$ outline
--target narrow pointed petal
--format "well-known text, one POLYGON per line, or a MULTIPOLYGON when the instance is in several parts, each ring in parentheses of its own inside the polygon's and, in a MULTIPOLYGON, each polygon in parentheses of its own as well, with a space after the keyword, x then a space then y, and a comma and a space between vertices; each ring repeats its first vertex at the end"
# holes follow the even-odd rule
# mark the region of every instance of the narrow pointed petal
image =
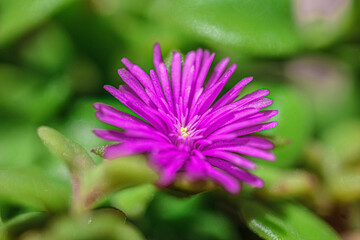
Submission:
POLYGON ((214 148, 217 150, 234 152, 249 156, 259 158, 270 161, 274 161, 276 158, 274 154, 270 152, 269 152, 259 149, 253 147, 243 146, 239 145, 241 146, 227 146, 214 148))
POLYGON ((237 154, 236 154, 229 152, 218 150, 207 150, 202 152, 207 156, 223 159, 240 167, 241 167, 248 169, 252 169, 250 170, 256 169, 256 164, 245 158, 237 154))
POLYGON ((173 182, 177 172, 182 166, 184 163, 185 162, 184 159, 177 157, 170 164, 165 167, 160 175, 160 178, 157 183, 160 187, 165 187, 169 185, 173 182))
POLYGON ((179 101, 181 88, 181 57, 180 53, 175 52, 173 55, 173 58, 171 68, 171 73, 172 85, 174 101, 175 106, 178 105, 179 105, 179 101))
POLYGON ((224 171, 229 173, 233 176, 240 180, 245 182, 251 186, 260 188, 263 187, 264 183, 261 179, 237 167, 236 167, 229 163, 220 159, 208 157, 207 160, 210 164, 224 171))
POLYGON ((239 83, 235 85, 232 89, 223 96, 214 104, 213 108, 216 109, 217 109, 225 105, 233 102, 238 96, 240 92, 247 84, 253 80, 252 76, 248 78, 242 79, 239 83))
POLYGON ((125 143, 123 143, 107 146, 104 151, 104 158, 110 160, 126 156, 132 155, 149 152, 155 149, 160 149, 165 147, 162 142, 161 144, 153 140, 144 140, 140 141, 136 140, 138 141, 133 141, 125 143))
POLYGON ((207 83, 205 87, 205 91, 206 90, 213 86, 213 84, 215 84, 223 73, 223 72, 225 69, 230 60, 230 58, 226 58, 222 60, 221 60, 214 69, 214 70, 207 83))
POLYGON ((132 63, 126 58, 122 58, 121 61, 143 86, 147 89, 154 91, 153 85, 149 76, 138 66, 132 63))
POLYGON ((207 51, 204 52, 207 54, 205 54, 201 70, 200 71, 198 78, 197 76, 196 89, 202 88, 204 83, 204 81, 207 75, 210 68, 210 67, 215 55, 214 53, 209 56, 209 52, 207 51))
POLYGON ((123 80, 139 97, 142 101, 143 101, 148 105, 150 105, 150 101, 151 102, 145 91, 143 87, 135 77, 127 70, 123 68, 121 69, 119 69, 118 72, 119 75, 123 80))
POLYGON ((165 96, 168 103, 170 107, 170 109, 174 109, 172 108, 174 107, 171 87, 168 73, 166 67, 164 63, 160 63, 158 72, 161 83, 163 90, 165 96))
POLYGON ((227 174, 210 166, 207 166, 207 174, 210 178, 214 179, 217 183, 221 184, 227 191, 233 194, 237 194, 241 189, 241 187, 239 183, 234 177, 230 176, 227 174))

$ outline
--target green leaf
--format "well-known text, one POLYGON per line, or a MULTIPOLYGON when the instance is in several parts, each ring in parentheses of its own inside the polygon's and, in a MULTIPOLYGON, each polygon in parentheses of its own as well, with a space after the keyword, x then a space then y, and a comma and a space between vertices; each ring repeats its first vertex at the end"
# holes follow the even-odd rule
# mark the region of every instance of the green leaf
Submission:
POLYGON ((4 227, 4 223, 3 223, 0 215, 0 239, 6 240, 6 232, 4 227))
POLYGON ((267 203, 256 201, 253 199, 249 200, 244 200, 240 206, 242 215, 249 228, 261 237, 267 240, 317 240, 321 239, 332 240, 339 240, 339 239, 334 230, 319 218, 307 209, 296 203, 290 202, 277 202, 267 203))
POLYGON ((2 1, 0 7, 0 48, 4 46, 22 35, 49 17, 57 11, 64 7, 75 0, 54 0, 50 1, 44 0, 20 0, 14 1, 8 0, 6 1, 2 1))
POLYGON ((149 202, 153 199, 156 189, 153 185, 149 184, 137 186, 120 191, 111 197, 111 202, 113 206, 122 211, 129 217, 135 218, 143 215, 146 209, 149 202))
POLYGON ((123 217, 108 211, 98 211, 93 213, 77 217, 76 218, 64 217, 54 220, 49 227, 42 232, 39 231, 32 235, 29 232, 28 236, 32 236, 24 239, 39 240, 45 240, 49 239, 56 240, 61 240, 98 239, 128 240, 144 240, 144 238, 139 230, 130 224, 125 224, 123 217))
POLYGON ((42 227, 49 219, 49 215, 45 213, 35 212, 28 212, 30 213, 25 213, 18 215, 4 224, 2 231, 3 231, 4 236, 8 237, 8 239, 16 239, 24 232, 30 229, 42 227))
POLYGON ((215 47, 224 46, 230 49, 252 54, 269 56, 284 55, 292 54, 299 49, 301 44, 292 15, 292 2, 288 0, 275 2, 270 0, 255 1, 249 0, 200 0, 196 1, 188 0, 173 1, 161 0, 157 0, 151 7, 149 17, 155 17, 161 24, 169 24, 175 28, 179 28, 192 36, 210 43, 215 47))
POLYGON ((194 218, 199 214, 199 210, 204 204, 204 198, 202 194, 193 195, 189 197, 181 198, 161 192, 158 192, 156 195, 154 200, 152 204, 152 210, 155 210, 157 215, 162 219, 169 222, 176 219, 190 219, 194 218))
POLYGON ((223 240, 227 240, 242 239, 238 235, 234 225, 228 217, 218 212, 214 211, 202 211, 194 217, 194 224, 191 230, 191 236, 194 236, 194 239, 204 239, 223 240))
POLYGON ((109 161, 105 161, 93 168, 85 175, 83 180, 84 184, 81 195, 86 208, 93 206, 96 202, 107 194, 117 190, 133 186, 149 183, 154 183, 158 177, 156 173, 148 166, 147 161, 143 155, 135 155, 109 161))
POLYGON ((41 171, 27 167, 26 169, 0 169, 0 199, 36 209, 40 210, 59 211, 67 208, 70 198, 70 189, 68 184, 64 182, 48 176, 41 171))
POLYGON ((74 174, 82 173, 84 171, 94 166, 93 160, 89 155, 85 149, 84 149, 78 144, 70 140, 61 134, 57 131, 51 128, 44 126, 38 128, 38 134, 41 139, 46 147, 58 157, 64 160, 70 171, 74 174))

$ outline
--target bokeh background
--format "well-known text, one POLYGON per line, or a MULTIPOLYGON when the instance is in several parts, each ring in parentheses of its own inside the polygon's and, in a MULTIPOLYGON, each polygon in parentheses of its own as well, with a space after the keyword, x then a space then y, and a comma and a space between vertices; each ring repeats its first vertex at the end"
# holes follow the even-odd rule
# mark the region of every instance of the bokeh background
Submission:
MULTIPOLYGON (((17 196, 9 195, 6 188, 6 175, 2 174, 3 169, 34 169, 69 184, 66 167, 44 147, 36 132, 40 125, 51 126, 89 151, 106 143, 94 136, 91 129, 107 127, 94 117, 93 102, 104 102, 125 109, 101 87, 106 84, 119 85, 121 81, 116 70, 122 66, 121 57, 127 57, 148 72, 152 66, 152 47, 157 41, 161 44, 164 58, 175 50, 183 53, 201 47, 216 53, 215 62, 230 55, 231 63, 238 63, 238 69, 225 88, 229 89, 243 77, 253 76, 255 80, 243 91, 247 92, 261 88, 269 88, 274 102, 271 109, 279 109, 278 126, 265 134, 272 135, 276 145, 277 162, 271 163, 260 162, 257 174, 265 179, 266 187, 253 193, 259 198, 274 201, 296 199, 330 224, 343 239, 360 240, 360 10, 360 2, 355 0, 286 0, 282 1, 186 0, 176 1, 152 0, 0 0, 0 218, 5 223, 30 208, 26 205, 20 189, 17 196)), ((207 193, 191 198, 178 198, 170 194, 160 192, 150 185, 144 185, 113 196, 107 201, 126 213, 130 222, 137 226, 147 239, 258 239, 255 235, 237 221, 236 214, 218 201, 218 194, 207 193)), ((100 157, 93 155, 97 162, 102 162, 100 157)))

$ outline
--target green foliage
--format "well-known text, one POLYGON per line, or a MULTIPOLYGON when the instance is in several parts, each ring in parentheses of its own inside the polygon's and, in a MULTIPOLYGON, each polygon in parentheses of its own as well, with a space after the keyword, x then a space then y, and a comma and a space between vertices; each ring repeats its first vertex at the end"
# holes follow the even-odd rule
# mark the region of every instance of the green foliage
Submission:
POLYGON ((113 161, 105 161, 100 164, 95 166, 93 160, 83 148, 78 144, 70 140, 55 130, 51 128, 43 126, 38 129, 38 135, 51 152, 64 161, 71 173, 73 189, 73 210, 76 212, 81 212, 92 208, 97 201, 113 191, 137 185, 154 182, 157 178, 157 174, 152 171, 148 166, 144 157, 140 155, 131 156, 113 161))
POLYGON ((33 36, 23 45, 19 51, 19 53, 23 63, 27 66, 41 72, 51 73, 55 73, 60 71, 68 65, 71 58, 72 52, 72 46, 69 38, 66 32, 57 25, 53 24, 48 25, 50 26, 46 26, 33 36))
POLYGON ((112 205, 118 209, 120 209, 129 217, 134 218, 138 218, 142 217, 145 212, 149 202, 153 199, 155 192, 155 187, 152 185, 147 184, 143 185, 137 186, 131 188, 125 189, 116 193, 111 197, 111 201, 112 205))
POLYGON ((27 0, 13 1, 5 0, 1 2, 0 27, 0 48, 17 38, 22 34, 26 33, 32 28, 46 19, 57 11, 75 0, 54 0, 56 1, 37 0, 31 1, 27 0))
POLYGON ((100 164, 83 176, 83 185, 82 194, 84 201, 86 207, 92 206, 96 201, 117 190, 138 185, 155 182, 157 178, 157 174, 152 170, 149 167, 144 157, 140 155, 136 155, 110 161, 106 161, 100 164))
POLYGON ((71 86, 68 78, 63 75, 55 75, 51 77, 46 76, 29 71, 10 65, 0 65, 1 86, 0 93, 0 105, 10 116, 27 119, 26 122, 37 123, 45 120, 54 115, 69 97, 71 86), (61 89, 61 94, 59 94, 59 89, 61 89))
POLYGON ((65 239, 72 240, 77 240, 81 239, 94 240, 106 239, 113 240, 126 240, 130 239, 135 240, 143 240, 144 238, 140 232, 133 226, 129 224, 124 224, 123 218, 105 211, 99 211, 87 216, 85 216, 74 218, 63 217, 50 224, 49 228, 45 231, 31 232, 23 235, 25 240, 44 240, 48 239, 61 240, 65 239))
POLYGON ((0 239, 8 240, 81 239, 130 239, 177 240, 196 239, 203 240, 314 239, 339 239, 331 228, 317 216, 324 217, 343 237, 355 235, 359 228, 360 171, 359 84, 360 73, 359 17, 360 4, 355 0, 338 1, 332 4, 328 1, 294 0, 277 1, 225 0, 176 1, 158 0, 95 0, 87 1, 65 0, 0 0, 0 195, 0 239), (255 161, 259 166, 253 173, 264 179, 265 187, 258 190, 244 184, 242 193, 232 197, 211 181, 193 183, 181 177, 167 189, 157 189, 154 184, 159 176, 148 166, 145 156, 139 155, 108 161, 101 158, 103 146, 110 143, 96 137, 91 130, 95 128, 111 128, 94 117, 93 102, 103 102, 135 116, 137 115, 114 99, 101 87, 106 84, 116 85, 124 84, 117 74, 117 69, 124 67, 120 60, 125 56, 148 72, 152 65, 152 47, 155 42, 161 43, 164 59, 175 49, 183 53, 201 47, 216 53, 215 62, 230 55, 239 68, 224 88, 230 89, 244 76, 254 76, 254 80, 243 93, 267 87, 274 102, 269 109, 280 110, 274 120, 278 122, 277 128, 261 133, 275 143, 276 162, 255 161), (309 206, 318 216, 296 202, 298 200, 309 206), (55 155, 50 155, 40 141, 55 155), (39 125, 53 126, 57 130, 39 125), (37 127, 40 139, 36 136, 37 127))
POLYGON ((339 238, 330 227, 308 210, 298 204, 291 202, 282 202, 264 203, 253 200, 244 200, 240 206, 242 215, 245 221, 252 231, 256 232, 261 237, 268 240, 274 240, 278 239, 289 240, 314 240, 318 239, 339 240, 339 238))
POLYGON ((94 164, 92 159, 85 150, 78 144, 70 140, 55 130, 51 128, 43 126, 38 129, 38 135, 42 140, 45 146, 49 148, 54 154, 65 162, 69 169, 71 173, 78 175, 92 167, 94 164))
POLYGON ((37 169, 27 167, 19 169, 12 168, 6 169, 2 168, 0 171, 0 180, 1 184, 0 189, 0 199, 18 204, 38 210, 49 211, 61 211, 67 208, 70 198, 70 189, 68 183, 64 182, 52 177, 37 169))
POLYGON ((163 24, 169 24, 191 34, 200 40, 204 40, 217 47, 221 46, 225 46, 233 50, 258 55, 272 56, 292 54, 300 49, 301 45, 299 35, 296 31, 295 24, 291 16, 291 0, 275 2, 269 1, 237 1, 233 0, 219 1, 209 1, 203 0, 194 2, 190 0, 174 1, 159 0, 154 2, 151 8, 150 14, 163 24))
POLYGON ((234 226, 230 222, 231 220, 213 204, 206 199, 209 199, 209 195, 201 194, 185 198, 180 198, 162 193, 158 193, 149 207, 145 224, 149 234, 149 238, 162 240, 169 239, 194 239, 205 240, 209 239, 216 240, 222 240, 241 239, 234 226))
POLYGON ((17 216, 12 219, 1 226, 0 227, 0 237, 2 233, 3 234, 1 239, 7 240, 8 239, 15 239, 24 232, 30 229, 39 228, 46 223, 49 219, 49 218, 48 214, 39 212, 30 212, 28 213, 24 213, 17 216))

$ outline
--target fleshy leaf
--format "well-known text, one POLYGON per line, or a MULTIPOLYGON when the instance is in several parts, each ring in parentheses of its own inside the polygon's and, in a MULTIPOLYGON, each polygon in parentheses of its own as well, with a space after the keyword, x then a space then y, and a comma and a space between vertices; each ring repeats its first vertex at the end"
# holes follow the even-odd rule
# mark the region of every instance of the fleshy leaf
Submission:
POLYGON ((48 220, 49 222, 48 214, 40 212, 27 212, 29 213, 25 213, 18 215, 4 224, 2 229, 1 230, 3 235, 2 237, 0 232, 1 239, 18 239, 19 236, 24 232, 30 229, 35 229, 33 228, 42 227, 48 220))
POLYGON ((81 195, 86 208, 91 207, 98 200, 105 196, 107 194, 114 191, 133 186, 149 183, 153 183, 157 180, 157 175, 148 165, 144 156, 140 155, 136 155, 132 156, 126 157, 120 159, 116 159, 111 161, 105 161, 89 171, 83 179, 84 187, 81 195))
POLYGON ((63 210, 68 206, 70 198, 70 188, 68 184, 48 176, 38 170, 27 167, 26 169, 0 169, 0 197, 3 201, 7 201, 40 210, 57 211, 63 210))
POLYGON ((42 140, 45 146, 49 148, 49 150, 64 161, 72 173, 79 173, 94 166, 93 160, 86 151, 78 144, 68 139, 64 136, 55 130, 45 126, 41 126, 43 127, 38 128, 38 135, 42 140))
POLYGON ((45 240, 49 239, 56 240, 61 240, 65 239, 69 240, 88 239, 104 239, 133 240, 144 240, 144 238, 139 230, 130 224, 125 224, 122 216, 109 212, 101 211, 75 218, 65 217, 56 220, 51 223, 50 227, 46 228, 43 232, 38 232, 28 239, 37 240, 45 240))
POLYGON ((319 239, 334 240, 339 240, 339 238, 334 231, 328 225, 307 209, 296 203, 287 201, 267 203, 259 202, 252 199, 243 201, 240 206, 242 215, 246 223, 250 229, 261 237, 267 240, 315 240, 319 239))

